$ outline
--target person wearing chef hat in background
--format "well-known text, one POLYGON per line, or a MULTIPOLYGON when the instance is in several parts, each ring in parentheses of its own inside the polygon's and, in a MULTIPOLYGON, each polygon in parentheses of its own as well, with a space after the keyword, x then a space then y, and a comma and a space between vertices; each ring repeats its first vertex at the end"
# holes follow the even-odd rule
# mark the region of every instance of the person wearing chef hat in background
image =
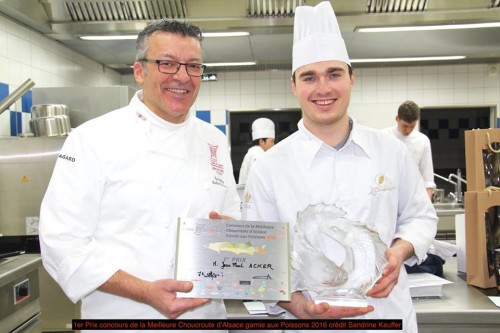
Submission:
POLYGON ((177 298, 178 293, 189 292, 193 287, 192 282, 175 280, 174 275, 178 218, 240 218, 240 201, 237 191, 226 136, 215 127, 190 115, 189 111, 198 95, 203 71, 201 42, 203 37, 200 28, 183 21, 163 19, 151 23, 138 34, 134 76, 141 88, 127 106, 91 120, 73 130, 64 143, 41 206, 40 221, 40 247, 44 266, 73 302, 82 301, 81 319, 226 319, 226 310, 223 301, 200 298, 177 298))
POLYGON ((252 124, 252 136, 253 146, 248 151, 244 157, 240 170, 238 184, 245 184, 249 173, 252 166, 257 159, 269 149, 274 146, 275 140, 275 126, 272 120, 265 118, 257 118, 252 124))
MULTIPOLYGON (((298 131, 283 140, 260 158, 254 166, 246 184, 242 209, 242 219, 252 221, 285 221, 290 223, 290 230, 294 230, 298 214, 310 205, 322 203, 336 206, 346 212, 346 218, 371 225, 379 234, 382 240, 388 247, 386 253, 387 263, 379 280, 367 293, 368 307, 341 307, 311 300, 309 291, 298 288, 296 278, 292 279, 292 301, 277 304, 287 311, 287 318, 312 319, 329 319, 351 317, 363 319, 402 319, 403 332, 417 332, 417 322, 407 283, 407 273, 402 267, 405 262, 412 265, 423 261, 430 244, 436 233, 438 219, 417 168, 406 148, 400 141, 381 131, 358 124, 347 112, 354 83, 354 76, 346 48, 332 6, 327 0, 314 7, 304 6, 297 7, 295 11, 293 57, 291 87, 302 109, 303 118, 298 122, 298 131)), ((292 276, 300 273, 294 270, 292 276)))

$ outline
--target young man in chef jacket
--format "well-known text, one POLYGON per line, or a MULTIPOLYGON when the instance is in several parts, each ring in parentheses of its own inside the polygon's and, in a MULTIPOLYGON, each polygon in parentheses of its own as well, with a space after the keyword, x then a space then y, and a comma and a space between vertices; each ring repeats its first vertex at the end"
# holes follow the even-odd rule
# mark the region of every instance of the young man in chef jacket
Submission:
MULTIPOLYGON (((302 109, 303 118, 298 124, 298 131, 276 145, 256 162, 250 173, 245 190, 242 216, 243 220, 277 221, 289 222, 292 240, 298 213, 310 205, 321 204, 334 205, 346 212, 346 219, 366 223, 376 230, 382 240, 387 246, 386 257, 388 261, 378 282, 367 293, 369 306, 365 307, 339 307, 310 300, 308 290, 298 290, 296 278, 291 279, 294 291, 290 302, 280 302, 279 306, 286 310, 288 318, 313 319, 343 318, 348 317, 374 319, 402 319, 404 332, 417 332, 417 323, 407 283, 407 273, 402 267, 404 263, 415 264, 425 259, 427 249, 436 232, 437 217, 415 164, 402 143, 382 132, 360 125, 347 114, 354 81, 354 77, 346 49, 330 2, 324 1, 315 7, 305 6, 298 7, 295 14, 292 76, 291 87, 302 109)), ((294 271, 292 277, 299 273, 294 271)))
POLYGON ((164 19, 151 23, 138 36, 134 75, 142 89, 135 94, 129 105, 89 121, 73 130, 66 140, 58 159, 41 207, 40 224, 40 240, 43 265, 73 302, 82 301, 82 319, 178 319, 226 318, 226 311, 222 300, 177 298, 177 293, 189 292, 194 286, 191 282, 174 280, 177 221, 179 217, 196 218, 219 218, 227 216, 238 219, 240 214, 240 201, 237 193, 226 136, 216 128, 190 115, 189 111, 198 94, 204 69, 201 44, 202 34, 198 27, 184 22, 164 19))
POLYGON ((414 101, 404 101, 398 108, 398 112, 395 119, 397 123, 396 125, 383 130, 402 141, 406 146, 417 165, 425 183, 426 189, 430 199, 431 199, 436 186, 434 182, 434 173, 430 140, 427 136, 415 129, 420 118, 420 108, 414 101))

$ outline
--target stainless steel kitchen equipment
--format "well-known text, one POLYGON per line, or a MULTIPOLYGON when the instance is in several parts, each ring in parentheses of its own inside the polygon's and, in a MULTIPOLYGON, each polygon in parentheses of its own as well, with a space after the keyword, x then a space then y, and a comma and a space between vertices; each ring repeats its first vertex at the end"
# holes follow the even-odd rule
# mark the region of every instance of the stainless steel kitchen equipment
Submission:
POLYGON ((133 88, 126 86, 111 86, 107 87, 61 87, 33 88, 32 95, 33 104, 61 104, 66 105, 69 109, 69 117, 71 121, 71 126, 74 128, 87 121, 113 110, 127 105, 135 93, 133 88))
POLYGON ((49 182, 59 152, 66 137, 13 137, 0 139, 0 233, 5 236, 34 234, 38 234, 38 219, 41 202, 49 182))
POLYGON ((41 266, 41 259, 40 255, 34 254, 25 254, 23 255, 0 259, 0 332, 17 333, 41 333, 41 317, 39 279, 38 270, 41 266))
POLYGON ((41 136, 62 136, 67 135, 71 132, 71 127, 69 115, 69 109, 67 105, 61 104, 38 104, 32 106, 31 113, 30 128, 34 135, 38 137, 41 136))

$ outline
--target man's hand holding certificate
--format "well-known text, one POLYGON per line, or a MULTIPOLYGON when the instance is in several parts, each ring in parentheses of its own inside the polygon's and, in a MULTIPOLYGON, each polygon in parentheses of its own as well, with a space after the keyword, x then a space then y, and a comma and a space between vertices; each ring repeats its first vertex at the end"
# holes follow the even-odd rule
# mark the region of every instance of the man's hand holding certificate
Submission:
POLYGON ((269 300, 278 301, 290 299, 290 263, 289 232, 288 223, 227 220, 197 219, 179 218, 178 225, 177 250, 175 278, 179 280, 193 281, 194 287, 190 293, 178 294, 178 297, 196 297, 203 298, 269 300))

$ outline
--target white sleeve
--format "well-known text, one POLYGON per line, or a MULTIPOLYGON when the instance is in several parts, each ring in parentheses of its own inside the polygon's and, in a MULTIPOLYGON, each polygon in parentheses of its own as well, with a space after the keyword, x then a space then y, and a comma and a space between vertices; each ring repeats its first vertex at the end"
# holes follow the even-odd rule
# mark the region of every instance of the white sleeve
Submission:
POLYGON ((97 157, 90 144, 81 139, 79 130, 74 130, 66 140, 55 166, 49 185, 41 205, 40 217, 39 234, 42 258, 44 266, 49 274, 56 280, 70 299, 75 302, 96 289, 118 270, 96 240, 94 234, 99 218, 99 206, 104 186, 97 157))

